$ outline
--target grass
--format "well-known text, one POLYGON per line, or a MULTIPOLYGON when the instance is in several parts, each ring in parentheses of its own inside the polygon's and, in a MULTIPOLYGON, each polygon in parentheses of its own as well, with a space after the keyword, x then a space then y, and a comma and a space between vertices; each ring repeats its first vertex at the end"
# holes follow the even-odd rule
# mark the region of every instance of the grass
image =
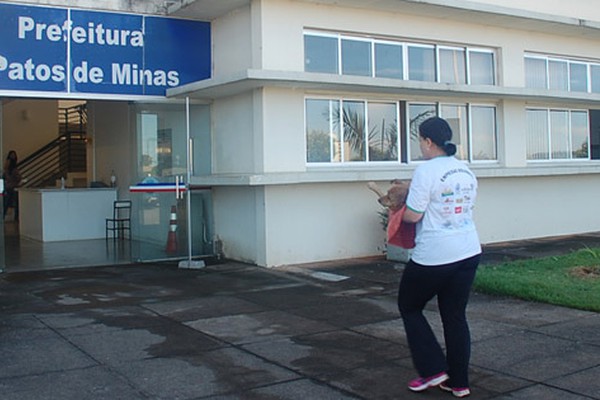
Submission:
POLYGON ((495 265, 481 265, 478 270, 474 285, 475 290, 482 293, 514 297, 526 300, 547 303, 577 309, 600 312, 600 249, 585 248, 565 255, 536 259, 521 260, 495 265))

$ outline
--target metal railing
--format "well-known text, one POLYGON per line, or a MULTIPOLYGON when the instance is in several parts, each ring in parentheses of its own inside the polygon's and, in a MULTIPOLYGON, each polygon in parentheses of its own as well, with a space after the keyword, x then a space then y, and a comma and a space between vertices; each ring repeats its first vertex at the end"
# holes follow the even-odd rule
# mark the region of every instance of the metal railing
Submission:
POLYGON ((86 141, 87 113, 85 104, 72 107, 59 109, 59 136, 19 162, 18 167, 23 179, 21 187, 38 187, 55 186, 56 181, 63 177, 67 177, 68 172, 85 172, 87 167, 86 156, 86 141))

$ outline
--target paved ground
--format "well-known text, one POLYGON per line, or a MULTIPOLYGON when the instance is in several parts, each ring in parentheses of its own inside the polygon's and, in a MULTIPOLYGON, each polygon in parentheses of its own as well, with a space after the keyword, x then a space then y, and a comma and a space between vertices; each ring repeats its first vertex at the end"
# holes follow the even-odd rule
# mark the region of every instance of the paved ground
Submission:
MULTIPOLYGON (((415 376, 395 302, 396 287, 404 265, 379 259, 353 260, 342 265, 325 264, 269 270, 239 263, 218 263, 199 270, 178 270, 175 265, 155 264, 3 274, 0 279, 0 398, 4 400, 137 399, 298 399, 305 400, 358 399, 452 399, 452 395, 433 389, 419 395, 408 392, 406 382, 415 376)), ((600 399, 600 314, 475 294, 468 307, 473 337, 472 372, 472 399, 514 399, 541 400, 600 399)), ((551 254, 585 246, 600 246, 600 236, 590 235, 552 241, 544 240, 486 248, 484 261, 551 254)), ((440 322, 434 306, 426 312, 439 334, 440 322)))

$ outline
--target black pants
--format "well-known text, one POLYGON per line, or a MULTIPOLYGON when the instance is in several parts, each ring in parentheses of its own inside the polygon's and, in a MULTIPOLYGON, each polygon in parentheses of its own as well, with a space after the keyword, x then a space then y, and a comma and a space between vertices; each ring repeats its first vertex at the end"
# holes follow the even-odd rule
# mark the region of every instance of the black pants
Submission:
POLYGON ((9 207, 14 207, 14 219, 17 220, 19 219, 18 200, 18 192, 14 190, 5 190, 3 198, 3 203, 4 209, 3 216, 5 217, 7 213, 9 207))
POLYGON ((414 365, 420 376, 428 377, 443 371, 449 372, 451 387, 469 387, 468 368, 471 344, 469 328, 466 317, 466 308, 471 288, 480 259, 479 255, 458 262, 437 266, 422 266, 410 260, 406 266, 399 285, 398 305, 403 321, 414 365), (424 306, 436 295, 443 326, 446 349, 445 355, 423 313, 424 306))

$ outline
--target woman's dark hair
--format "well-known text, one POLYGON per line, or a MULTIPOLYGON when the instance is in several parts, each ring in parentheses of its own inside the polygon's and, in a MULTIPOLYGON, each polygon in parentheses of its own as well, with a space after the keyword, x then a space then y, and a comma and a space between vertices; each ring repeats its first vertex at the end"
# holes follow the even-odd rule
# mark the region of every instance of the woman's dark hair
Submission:
POLYGON ((456 154, 457 149, 455 144, 451 143, 452 135, 452 130, 447 121, 439 117, 431 117, 420 124, 419 129, 419 134, 424 138, 428 138, 445 152, 449 156, 456 154))
POLYGON ((11 158, 7 160, 6 166, 6 170, 8 171, 12 171, 12 170, 16 169, 17 165, 17 163, 15 159, 11 158))

